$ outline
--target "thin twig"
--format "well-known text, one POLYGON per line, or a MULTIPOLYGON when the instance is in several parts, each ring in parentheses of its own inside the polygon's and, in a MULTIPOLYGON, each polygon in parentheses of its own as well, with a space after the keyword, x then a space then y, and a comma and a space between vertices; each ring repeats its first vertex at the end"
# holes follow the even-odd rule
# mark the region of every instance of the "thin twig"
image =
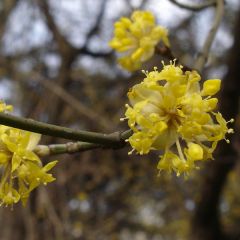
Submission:
POLYGON ((94 143, 78 142, 69 142, 65 144, 58 144, 42 145, 38 145, 34 150, 35 153, 40 157, 48 156, 53 155, 68 153, 69 154, 80 152, 82 152, 98 148, 104 148, 102 145, 94 143))
POLYGON ((200 72, 201 72, 207 60, 212 43, 215 37, 217 31, 220 25, 221 20, 224 12, 224 0, 217 0, 216 3, 216 11, 214 21, 206 39, 202 49, 199 53, 194 65, 194 69, 195 69, 200 72))
POLYGON ((216 4, 216 0, 211 0, 201 4, 197 5, 192 5, 178 2, 177 0, 168 0, 171 2, 178 6, 178 7, 193 11, 199 11, 209 7, 215 6, 216 4))
POLYGON ((0 113, 0 124, 29 131, 38 133, 50 136, 63 138, 78 141, 100 144, 104 146, 118 147, 124 145, 125 145, 125 139, 132 135, 130 130, 123 132, 116 132, 109 134, 100 133, 87 131, 84 131, 63 127, 38 121, 21 117, 19 117, 4 113, 0 113))
POLYGON ((162 47, 158 45, 155 48, 155 53, 163 57, 165 57, 172 61, 173 60, 177 61, 176 62, 176 64, 181 64, 183 66, 182 70, 185 71, 192 71, 193 69, 183 63, 178 59, 180 58, 175 57, 173 53, 172 52, 171 48, 166 47, 162 47))

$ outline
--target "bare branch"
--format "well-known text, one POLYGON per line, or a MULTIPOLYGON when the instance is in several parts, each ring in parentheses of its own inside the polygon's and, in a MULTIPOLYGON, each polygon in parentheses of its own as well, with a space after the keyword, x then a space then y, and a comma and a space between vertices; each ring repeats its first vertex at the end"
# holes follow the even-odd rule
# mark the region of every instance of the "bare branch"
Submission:
POLYGON ((6 1, 1 1, 2 7, 0 13, 0 38, 2 38, 5 31, 6 24, 10 15, 11 11, 15 8, 18 3, 19 0, 4 0, 6 1))
POLYGON ((0 124, 29 131, 38 133, 50 136, 68 139, 72 140, 88 142, 93 143, 97 143, 106 146, 117 147, 125 145, 125 140, 133 133, 129 130, 122 133, 118 132, 107 134, 94 132, 77 130, 46 123, 41 122, 36 120, 19 117, 4 113, 0 113, 0 124))
POLYGON ((45 17, 48 28, 51 30, 52 34, 58 45, 59 50, 61 54, 65 56, 66 52, 71 53, 75 56, 79 54, 84 54, 89 55, 95 57, 107 57, 111 55, 113 51, 105 52, 93 52, 87 48, 87 45, 88 41, 92 36, 98 29, 99 27, 99 23, 104 13, 105 6, 107 1, 103 1, 103 3, 98 16, 97 15, 96 23, 87 35, 87 39, 86 42, 83 47, 79 48, 72 46, 72 45, 65 37, 60 31, 60 30, 56 24, 52 15, 49 9, 49 5, 47 4, 47 0, 37 0, 38 4, 41 10, 45 17))
POLYGON ((110 50, 111 51, 102 51, 94 52, 89 49, 85 46, 84 47, 77 49, 77 53, 82 54, 88 55, 94 57, 94 58, 109 57, 113 54, 114 51, 110 50))
POLYGON ((210 0, 204 3, 197 5, 192 5, 179 2, 176 0, 168 0, 171 2, 178 6, 178 7, 193 11, 199 11, 209 7, 215 6, 216 4, 216 0, 210 0))
POLYGON ((177 64, 179 64, 183 65, 183 68, 181 68, 185 71, 192 71, 192 68, 191 68, 183 63, 180 59, 175 56, 174 55, 171 49, 171 48, 166 47, 162 47, 158 45, 155 48, 155 53, 160 55, 160 56, 168 58, 170 61, 175 60, 177 64))
POLYGON ((37 0, 37 2, 41 10, 45 17, 46 23, 48 27, 51 31, 60 51, 69 51, 69 49, 72 49, 74 52, 74 47, 71 45, 60 31, 56 24, 50 11, 49 8, 48 4, 46 0, 37 0))
POLYGON ((90 30, 87 35, 86 40, 85 46, 86 46, 91 37, 99 30, 99 26, 102 19, 104 15, 106 5, 108 1, 106 0, 104 0, 101 5, 99 12, 96 18, 95 24, 94 25, 90 30))
POLYGON ((202 49, 199 53, 194 65, 194 69, 199 70, 197 71, 201 72, 208 58, 209 52, 213 41, 215 37, 217 31, 220 25, 220 23, 224 13, 224 0, 217 0, 217 3, 215 16, 214 21, 206 39, 202 49))

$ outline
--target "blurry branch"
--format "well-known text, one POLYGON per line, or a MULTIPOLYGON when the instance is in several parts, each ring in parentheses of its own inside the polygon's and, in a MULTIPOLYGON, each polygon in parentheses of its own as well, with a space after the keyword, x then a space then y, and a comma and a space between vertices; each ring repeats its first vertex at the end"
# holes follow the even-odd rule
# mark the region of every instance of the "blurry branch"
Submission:
POLYGON ((77 112, 75 113, 81 116, 85 116, 89 119, 96 123, 96 122, 105 129, 108 130, 111 125, 111 123, 95 111, 92 110, 84 105, 60 86, 57 85, 48 80, 42 78, 38 80, 39 79, 34 78, 34 81, 36 81, 50 91, 56 95, 64 101, 73 109, 77 112))
POLYGON ((111 50, 107 52, 94 52, 89 50, 87 46, 89 41, 93 35, 97 33, 99 31, 100 23, 101 22, 105 12, 106 6, 108 2, 107 0, 103 0, 98 14, 96 18, 95 23, 88 33, 86 37, 85 43, 83 47, 77 49, 77 52, 80 54, 84 54, 89 55, 93 57, 107 57, 111 55, 112 55, 113 51, 111 50))
POLYGON ((49 220, 50 220, 54 227, 54 229, 56 233, 56 239, 61 240, 63 240, 64 239, 63 234, 64 236, 65 225, 64 225, 62 220, 59 217, 56 211, 55 206, 50 198, 48 193, 46 189, 44 188, 40 188, 39 190, 42 202, 43 207, 47 210, 49 220))
POLYGON ((46 0, 37 0, 39 6, 41 10, 45 17, 46 21, 48 27, 52 33, 55 40, 58 46, 59 51, 63 54, 70 49, 73 51, 75 50, 73 46, 71 46, 71 45, 61 33, 56 24, 49 10, 49 7, 46 0))
POLYGON ((97 58, 98 57, 110 57, 113 53, 113 51, 111 50, 107 52, 105 51, 99 51, 95 52, 91 50, 89 50, 86 46, 81 48, 76 49, 76 51, 78 54, 82 54, 89 55, 89 56, 97 58))
MULTIPOLYGON (((201 190, 200 188, 198 199, 193 220, 192 233, 191 240, 196 240, 229 239, 236 239, 239 237, 226 236, 225 230, 220 219, 221 215, 219 209, 222 191, 227 180, 228 175, 239 159, 238 158, 236 150, 236 140, 239 139, 239 130, 236 125, 237 134, 230 136, 230 144, 223 144, 218 147, 218 159, 214 161, 209 162, 206 168, 205 176, 203 176, 201 190)), ((234 40, 234 44, 229 55, 228 66, 228 72, 223 81, 220 98, 219 110, 227 120, 232 118, 236 119, 239 113, 239 102, 240 86, 239 82, 240 76, 239 66, 240 58, 240 30, 239 32, 240 24, 240 13, 239 11, 235 27, 234 40)))
POLYGON ((171 2, 181 8, 182 8, 193 11, 199 11, 212 6, 215 6, 217 1, 215 0, 205 1, 207 2, 197 5, 193 5, 182 3, 177 0, 168 0, 171 2))
POLYGON ((106 134, 94 132, 77 130, 59 126, 51 124, 41 122, 30 119, 19 117, 4 113, 0 113, 0 124, 17 128, 46 135, 56 137, 68 139, 72 140, 81 141, 92 143, 97 143, 103 145, 103 146, 120 147, 125 145, 125 141, 131 134, 130 130, 123 132, 115 132, 110 134, 106 134))
POLYGON ((49 10, 50 8, 47 2, 47 0, 37 0, 39 6, 46 19, 46 23, 48 27, 52 33, 54 38, 55 39, 58 46, 58 48, 60 52, 63 56, 67 53, 71 53, 72 55, 76 56, 79 54, 85 54, 89 55, 93 57, 107 57, 111 55, 113 51, 107 52, 96 52, 90 51, 87 47, 88 40, 91 38, 94 33, 98 30, 99 24, 100 21, 104 13, 105 6, 107 1, 103 1, 103 3, 99 14, 96 20, 96 22, 92 29, 91 29, 87 35, 86 43, 83 47, 79 48, 72 46, 62 33, 60 31, 56 24, 52 15, 49 10))
POLYGON ((181 64, 183 66, 183 70, 186 71, 192 71, 193 69, 187 66, 180 60, 175 56, 174 55, 171 49, 172 48, 164 47, 166 46, 160 47, 162 46, 157 45, 155 49, 155 53, 163 57, 165 57, 169 59, 171 61, 175 60, 178 65, 178 63, 181 64))
POLYGON ((86 38, 85 45, 86 46, 91 37, 97 32, 98 32, 100 24, 101 21, 104 15, 105 9, 108 1, 107 0, 103 0, 98 14, 96 18, 94 26, 92 27, 88 33, 86 38))
MULTIPOLYGON (((216 4, 216 11, 213 23, 211 28, 207 36, 201 51, 199 52, 193 68, 194 69, 200 72, 202 71, 204 66, 206 63, 209 53, 212 44, 215 37, 217 31, 220 25, 220 23, 224 13, 224 0, 215 0, 206 2, 195 6, 181 3, 175 0, 168 0, 171 2, 182 8, 183 8, 194 11, 198 11, 206 8, 211 6, 215 6, 216 4)), ((168 51, 165 51, 167 52, 161 54, 166 54, 172 57, 173 57, 172 53, 168 51)))
MULTIPOLYGON (((52 15, 50 6, 47 0, 37 0, 38 5, 42 12, 45 17, 46 23, 48 27, 52 33, 54 38, 57 45, 57 49, 59 53, 61 59, 61 63, 57 77, 59 86, 64 89, 67 89, 71 81, 71 74, 72 65, 80 53, 81 54, 86 54, 90 55, 94 57, 106 57, 112 53, 92 52, 87 48, 87 41, 83 47, 79 48, 73 46, 61 32, 56 23, 53 15, 52 15)), ((64 116, 59 117, 58 112, 67 105, 63 105, 63 100, 59 96, 54 95, 52 99, 53 104, 50 107, 50 113, 49 117, 50 121, 58 123, 63 120, 64 116)), ((102 16, 101 12, 105 9, 101 9, 100 13, 100 17, 102 16)), ((100 24, 96 21, 96 25, 100 24)), ((90 32, 89 35, 94 34, 90 32)), ((105 6, 103 3, 103 8, 105 6)))
POLYGON ((216 3, 216 11, 214 21, 206 39, 202 49, 201 52, 200 51, 196 60, 193 68, 200 72, 201 72, 203 68, 206 63, 209 53, 212 43, 214 39, 224 13, 224 0, 217 0, 216 3))
POLYGON ((1 5, 0 16, 0 37, 2 40, 3 34, 4 34, 6 25, 11 12, 15 7, 17 4, 19 0, 2 0, 1 3, 2 7, 1 5))
MULTIPOLYGON (((0 58, 0 65, 4 66, 4 69, 9 68, 9 72, 11 72, 11 77, 16 80, 19 81, 29 84, 29 79, 31 79, 30 82, 35 82, 41 85, 49 91, 56 95, 58 97, 66 103, 67 103, 68 107, 72 109, 77 116, 82 117, 86 117, 93 124, 99 128, 106 130, 110 130, 113 129, 112 126, 112 122, 105 117, 100 113, 94 109, 94 110, 88 107, 83 104, 76 98, 69 93, 62 87, 58 85, 58 82, 54 82, 54 83, 41 76, 35 71, 30 72, 27 74, 22 73, 15 70, 11 70, 14 69, 13 63, 11 60, 10 62, 0 58)), ((1 77, 1 73, 0 71, 0 75, 1 77)), ((1 72, 1 67, 0 70, 1 72)))
POLYGON ((141 1, 138 6, 134 7, 132 6, 131 1, 127 0, 125 0, 125 4, 127 4, 131 11, 133 11, 137 9, 143 9, 148 1, 146 0, 141 0, 141 1))

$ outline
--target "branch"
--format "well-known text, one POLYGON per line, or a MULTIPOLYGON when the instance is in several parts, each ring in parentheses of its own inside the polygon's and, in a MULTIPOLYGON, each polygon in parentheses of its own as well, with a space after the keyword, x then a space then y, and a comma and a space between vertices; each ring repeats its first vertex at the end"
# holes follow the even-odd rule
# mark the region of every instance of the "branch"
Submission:
POLYGON ((38 133, 50 136, 63 138, 78 141, 100 144, 104 146, 119 147, 125 145, 125 140, 132 134, 130 130, 123 132, 116 132, 109 134, 98 133, 94 132, 77 130, 69 128, 59 126, 29 119, 15 116, 4 113, 0 113, 0 124, 29 131, 38 133))
POLYGON ((37 145, 34 151, 37 155, 41 157, 53 155, 68 153, 69 154, 78 152, 82 152, 98 148, 104 148, 102 145, 94 143, 78 142, 69 142, 65 144, 59 144, 41 145, 37 145))
POLYGON ((88 43, 88 42, 91 38, 99 29, 100 24, 105 13, 105 9, 108 1, 107 0, 103 0, 99 12, 96 17, 95 23, 94 25, 87 34, 86 38, 85 47, 88 43))
POLYGON ((55 22, 50 10, 50 8, 46 0, 38 0, 37 3, 45 17, 46 23, 48 27, 52 33, 55 40, 59 48, 60 53, 61 52, 61 50, 63 55, 65 51, 70 51, 70 48, 73 52, 75 50, 73 46, 69 43, 65 37, 60 31, 58 27, 55 22))
POLYGON ((209 7, 217 5, 216 4, 216 0, 211 0, 201 4, 197 5, 192 5, 181 3, 176 0, 168 0, 171 2, 181 8, 182 8, 193 11, 199 11, 209 7))
POLYGON ((163 57, 165 57, 169 59, 170 60, 175 60, 177 64, 181 64, 183 66, 183 70, 186 71, 192 71, 193 69, 183 63, 178 59, 180 58, 175 57, 173 53, 172 52, 171 48, 166 47, 162 47, 158 45, 155 48, 155 53, 163 57))
POLYGON ((46 0, 38 0, 38 4, 41 10, 45 17, 46 23, 48 27, 52 33, 55 40, 59 48, 60 53, 64 56, 66 52, 71 52, 72 54, 76 56, 79 54, 84 54, 89 55, 93 57, 108 57, 112 55, 113 51, 103 52, 105 51, 95 52, 94 52, 88 49, 87 44, 89 40, 98 28, 99 27, 99 23, 104 13, 105 5, 106 5, 106 1, 104 1, 101 8, 98 17, 97 15, 96 23, 87 35, 87 37, 86 42, 84 46, 79 48, 73 46, 61 32, 56 23, 55 22, 54 18, 51 13, 50 8, 46 0))
POLYGON ((217 0, 216 3, 217 4, 216 9, 215 18, 212 26, 209 32, 202 49, 201 52, 199 52, 198 56, 195 62, 194 69, 195 69, 200 72, 201 72, 207 60, 208 56, 211 46, 216 34, 217 30, 219 27, 224 11, 224 0, 217 0))
POLYGON ((95 52, 91 50, 86 46, 81 47, 83 48, 78 48, 76 51, 78 52, 76 53, 88 55, 95 58, 103 58, 112 56, 112 55, 114 51, 110 50, 111 51, 101 51, 95 52))

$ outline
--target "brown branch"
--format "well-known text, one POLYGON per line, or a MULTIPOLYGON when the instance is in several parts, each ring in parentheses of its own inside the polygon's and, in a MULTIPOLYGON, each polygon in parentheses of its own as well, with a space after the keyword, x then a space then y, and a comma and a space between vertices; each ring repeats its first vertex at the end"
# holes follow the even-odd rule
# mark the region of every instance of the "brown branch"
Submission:
POLYGON ((0 18, 0 39, 2 39, 3 35, 5 32, 5 30, 6 24, 10 15, 11 11, 15 8, 19 1, 20 0, 5 0, 1 1, 1 3, 2 7, 1 5, 0 18))
POLYGON ((68 52, 70 51, 74 52, 76 51, 74 47, 71 45, 60 31, 55 22, 51 13, 49 9, 50 9, 49 4, 48 6, 47 0, 37 0, 38 5, 40 8, 45 17, 46 23, 48 27, 52 33, 55 40, 58 46, 59 51, 60 51, 63 56, 66 51, 68 52))
POLYGON ((183 64, 181 60, 175 56, 174 55, 171 49, 172 48, 164 47, 166 46, 160 47, 162 46, 157 45, 155 49, 155 53, 163 57, 165 57, 172 61, 173 60, 175 60, 177 64, 181 64, 183 67, 183 71, 192 71, 193 69, 188 66, 187 67, 184 63, 183 64))

